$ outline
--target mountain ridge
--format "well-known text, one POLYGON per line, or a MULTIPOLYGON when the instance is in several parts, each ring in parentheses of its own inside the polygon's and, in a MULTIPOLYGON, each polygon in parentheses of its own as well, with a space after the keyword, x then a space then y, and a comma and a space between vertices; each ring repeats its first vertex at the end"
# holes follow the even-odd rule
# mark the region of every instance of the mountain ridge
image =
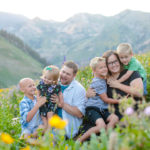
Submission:
MULTIPOLYGON (((133 11, 128 9, 123 11, 116 15, 107 17, 98 14, 92 15, 94 14, 83 13, 77 14, 63 22, 57 22, 53 21, 43 20, 39 18, 36 18, 32 20, 30 19, 23 23, 22 26, 17 27, 12 25, 11 28, 7 26, 4 29, 18 36, 23 40, 37 52, 49 62, 47 63, 61 65, 65 56, 69 60, 73 60, 81 65, 88 64, 90 59, 95 56, 100 55, 105 51, 109 49, 115 49, 118 44, 122 42, 128 42, 132 44, 135 53, 141 52, 145 52, 150 50, 149 40, 150 40, 149 33, 150 35, 150 13, 143 12, 139 11, 133 11)), ((0 24, 0 29, 2 28, 0 24)))

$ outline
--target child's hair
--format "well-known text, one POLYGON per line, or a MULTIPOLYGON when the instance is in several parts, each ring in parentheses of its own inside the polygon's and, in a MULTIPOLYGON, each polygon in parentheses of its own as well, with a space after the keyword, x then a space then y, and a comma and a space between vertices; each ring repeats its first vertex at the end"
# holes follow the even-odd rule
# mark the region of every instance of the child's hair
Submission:
POLYGON ((42 76, 43 79, 43 75, 48 71, 49 74, 48 75, 52 77, 54 85, 55 84, 57 84, 59 76, 59 68, 53 65, 49 65, 51 66, 47 66, 43 69, 42 76))
POLYGON ((72 61, 68 61, 64 63, 63 66, 67 66, 69 68, 73 69, 73 73, 74 75, 78 72, 78 68, 77 64, 76 64, 72 61))
POLYGON ((105 61, 105 58, 100 57, 96 57, 92 59, 91 58, 90 64, 90 68, 91 66, 92 70, 95 70, 99 62, 105 61))
POLYGON ((131 44, 127 43, 122 43, 118 45, 117 50, 117 54, 127 53, 128 54, 132 54, 132 50, 133 52, 131 44))

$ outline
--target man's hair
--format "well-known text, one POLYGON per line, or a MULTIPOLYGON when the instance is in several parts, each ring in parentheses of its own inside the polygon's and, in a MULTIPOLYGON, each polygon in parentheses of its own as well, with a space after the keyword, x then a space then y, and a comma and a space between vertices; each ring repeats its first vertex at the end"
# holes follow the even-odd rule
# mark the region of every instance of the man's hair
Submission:
POLYGON ((125 54, 124 53, 130 54, 134 53, 133 52, 131 44, 127 43, 123 43, 119 44, 117 48, 117 53, 119 54, 123 54, 121 53, 125 54))
POLYGON ((91 66, 92 70, 95 70, 99 62, 105 61, 105 58, 99 57, 93 57, 95 58, 91 59, 90 64, 90 68, 91 66))
POLYGON ((48 70, 49 76, 50 76, 54 79, 52 80, 56 82, 54 83, 57 83, 59 76, 59 68, 57 66, 52 65, 48 66, 47 66, 44 68, 42 74, 43 72, 42 78, 46 71, 47 72, 48 70))
POLYGON ((64 62, 63 66, 67 66, 69 68, 73 69, 73 74, 76 74, 78 72, 78 68, 77 64, 76 64, 72 61, 67 61, 65 62, 64 62))

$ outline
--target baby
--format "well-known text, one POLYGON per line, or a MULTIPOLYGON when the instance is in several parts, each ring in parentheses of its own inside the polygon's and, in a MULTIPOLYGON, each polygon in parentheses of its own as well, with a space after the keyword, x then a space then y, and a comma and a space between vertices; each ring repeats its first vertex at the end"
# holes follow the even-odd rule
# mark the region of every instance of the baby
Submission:
POLYGON ((52 66, 48 66, 44 68, 43 73, 41 79, 42 79, 39 83, 37 87, 38 91, 38 95, 41 96, 45 96, 47 100, 47 101, 44 105, 40 107, 40 113, 42 120, 44 124, 44 127, 47 128, 48 126, 48 121, 56 111, 57 107, 57 104, 53 103, 51 100, 51 95, 55 94, 59 95, 59 93, 61 90, 61 88, 59 84, 58 85, 59 71, 58 67, 51 65, 52 66))

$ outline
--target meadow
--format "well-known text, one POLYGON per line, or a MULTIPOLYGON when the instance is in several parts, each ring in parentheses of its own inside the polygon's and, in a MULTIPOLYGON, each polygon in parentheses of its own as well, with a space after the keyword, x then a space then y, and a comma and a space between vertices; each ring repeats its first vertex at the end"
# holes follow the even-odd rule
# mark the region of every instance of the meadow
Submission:
MULTIPOLYGON (((18 86, 14 86, 6 89, 0 89, 0 149, 5 150, 48 150, 108 150, 145 150, 150 149, 150 127, 149 129, 150 121, 150 53, 146 53, 148 54, 137 55, 138 60, 142 63, 147 72, 147 80, 148 78, 147 84, 148 94, 145 100, 139 106, 139 110, 136 112, 133 111, 132 106, 134 103, 133 99, 129 98, 130 99, 123 99, 120 106, 122 113, 125 113, 125 117, 121 121, 114 130, 110 130, 106 133, 103 129, 99 137, 93 134, 90 141, 85 142, 82 144, 72 139, 68 140, 65 140, 64 135, 64 127, 60 127, 55 121, 55 117, 53 121, 56 134, 57 135, 53 135, 51 131, 46 133, 44 136, 40 136, 37 140, 32 141, 30 138, 26 141, 20 138, 21 128, 19 121, 19 103, 24 95, 19 91, 18 86)), ((80 81, 83 86, 87 89, 90 83, 92 78, 92 74, 91 70, 88 66, 80 69, 77 76, 77 80, 80 81)), ((63 120, 60 119, 58 123, 61 124, 63 120)), ((109 111, 113 111, 112 107, 109 111)))

